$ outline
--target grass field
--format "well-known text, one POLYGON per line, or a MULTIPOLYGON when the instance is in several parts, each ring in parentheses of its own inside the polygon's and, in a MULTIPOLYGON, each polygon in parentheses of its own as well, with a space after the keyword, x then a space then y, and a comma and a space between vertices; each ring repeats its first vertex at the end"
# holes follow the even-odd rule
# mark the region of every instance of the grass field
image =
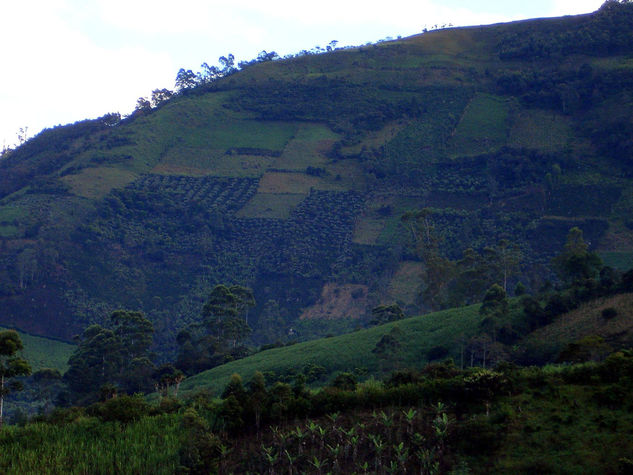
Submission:
POLYGON ((508 142, 510 146, 521 148, 533 148, 548 151, 554 151, 563 149, 568 143, 573 134, 568 118, 554 112, 535 109, 521 109, 517 114, 510 132, 508 142))
POLYGON ((320 177, 308 175, 304 173, 291 173, 267 172, 260 181, 258 191, 260 193, 270 193, 281 194, 285 193, 294 194, 303 194, 307 195, 312 189, 327 191, 344 191, 343 187, 334 183, 330 183, 320 177))
POLYGON ((601 336, 608 342, 629 346, 633 340, 633 294, 623 294, 597 300, 587 303, 555 320, 552 324, 537 330, 526 339, 525 344, 528 348, 535 349, 545 355, 557 355, 567 343, 578 340, 586 336, 593 335, 601 336), (618 314, 614 317, 609 319, 602 318, 602 310, 609 307, 614 308, 618 314))
POLYGON ((101 167, 97 168, 86 168, 77 174, 67 175, 61 179, 70 186, 72 192, 77 195, 82 197, 96 199, 101 198, 107 194, 113 189, 123 187, 135 180, 137 176, 134 172, 114 167, 101 167))
POLYGON ((509 105, 506 99, 489 94, 477 94, 471 101, 466 108, 453 136, 448 143, 448 151, 452 156, 471 155, 488 152, 502 146, 507 142, 508 127, 509 105))
POLYGON ((232 374, 240 374, 247 382, 256 371, 272 371, 280 375, 292 370, 299 370, 310 363, 323 366, 328 374, 328 378, 337 372, 358 370, 368 376, 381 376, 399 366, 405 367, 418 368, 428 362, 426 355, 429 350, 435 346, 442 345, 450 349, 452 354, 457 360, 459 356, 459 341, 462 336, 469 337, 477 332, 480 318, 478 313, 479 305, 443 311, 399 321, 334 337, 316 340, 264 351, 243 359, 226 364, 201 373, 185 380, 181 387, 183 391, 188 392, 205 389, 218 394, 223 389, 232 374), (399 328, 398 337, 401 347, 397 361, 389 363, 380 360, 372 351, 382 336, 389 333, 395 327, 399 328))
POLYGON ((606 251, 599 253, 603 261, 604 265, 612 267, 621 271, 626 271, 633 268, 633 252, 625 251, 606 251))
POLYGON ((280 157, 276 159, 271 166, 277 169, 304 171, 308 167, 323 167, 327 164, 328 160, 325 154, 340 137, 332 132, 325 125, 319 124, 300 124, 294 138, 288 143, 280 157))
MULTIPOLYGON (((75 345, 47 338, 30 335, 22 332, 18 332, 25 348, 23 349, 22 356, 29 361, 33 371, 43 368, 56 368, 62 373, 66 371, 68 359, 74 350, 75 345)), ((7 329, 0 327, 1 331, 7 329)))
POLYGON ((226 154, 225 150, 197 148, 173 148, 167 152, 160 162, 152 169, 153 173, 169 175, 202 176, 241 177, 260 177, 275 159, 274 157, 243 154, 226 154))
POLYGON ((399 267, 388 286, 388 292, 394 301, 399 301, 405 304, 414 304, 420 298, 421 290, 421 278, 423 266, 422 262, 405 261, 400 263, 399 267))
POLYGON ((292 194, 257 193, 237 214, 238 217, 249 218, 261 218, 288 219, 291 213, 300 202, 304 200, 307 195, 302 193, 292 194))
POLYGON ((370 216, 366 217, 363 217, 357 220, 354 230, 353 238, 353 242, 357 244, 370 245, 375 245, 385 225, 384 219, 370 216))

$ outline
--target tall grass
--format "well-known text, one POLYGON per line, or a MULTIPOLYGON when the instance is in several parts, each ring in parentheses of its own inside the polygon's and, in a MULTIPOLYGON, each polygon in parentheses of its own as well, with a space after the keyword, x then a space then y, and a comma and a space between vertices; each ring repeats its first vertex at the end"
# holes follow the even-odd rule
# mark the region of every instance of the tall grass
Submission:
POLYGON ((116 422, 104 423, 95 418, 82 418, 70 424, 56 425, 43 423, 31 424, 23 428, 17 427, 6 427, 0 434, 0 473, 8 474, 110 474, 114 473, 155 474, 173 474, 178 467, 178 450, 182 440, 179 433, 180 427, 176 414, 142 418, 139 422, 127 425, 116 422))

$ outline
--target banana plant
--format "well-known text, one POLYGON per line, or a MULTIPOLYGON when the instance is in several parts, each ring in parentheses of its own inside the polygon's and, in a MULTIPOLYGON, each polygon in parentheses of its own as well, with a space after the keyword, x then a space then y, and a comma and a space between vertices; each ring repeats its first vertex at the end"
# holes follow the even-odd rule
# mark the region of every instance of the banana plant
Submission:
POLYGON ((402 410, 402 412, 405 418, 407 425, 407 433, 410 437, 411 436, 413 432, 413 425, 415 418, 417 414, 417 410, 411 408, 407 411, 402 410))
POLYGON ((310 464, 315 467, 319 474, 321 474, 327 463, 327 459, 319 460, 315 455, 312 460, 309 461, 310 464))
POLYGON ((303 444, 304 440, 307 436, 307 432, 303 432, 299 426, 297 426, 293 432, 290 433, 296 438, 299 448, 298 448, 300 456, 302 454, 303 450, 303 444))
POLYGON ((401 467, 402 473, 406 473, 406 464, 408 460, 409 456, 409 449, 405 447, 403 441, 398 444, 393 446, 396 457, 398 463, 401 467))
POLYGON ((268 465, 268 471, 269 475, 274 475, 274 466, 278 458, 278 454, 275 453, 273 447, 267 447, 262 444, 262 449, 264 453, 266 461, 268 465))
POLYGON ((363 475, 368 475, 369 465, 367 461, 362 462, 364 463, 358 463, 356 464, 357 468, 361 471, 363 475))
POLYGON ((288 458, 289 468, 288 473, 289 475, 293 475, 294 471, 293 473, 294 464, 296 461, 298 457, 293 457, 288 450, 284 450, 284 455, 285 453, 287 460, 288 458))

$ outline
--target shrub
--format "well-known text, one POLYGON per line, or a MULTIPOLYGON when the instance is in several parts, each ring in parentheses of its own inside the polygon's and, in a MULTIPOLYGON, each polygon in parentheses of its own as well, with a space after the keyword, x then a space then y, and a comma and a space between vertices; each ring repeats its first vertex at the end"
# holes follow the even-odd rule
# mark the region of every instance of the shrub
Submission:
POLYGON ((603 309, 601 314, 603 319, 608 320, 612 319, 618 315, 618 313, 616 309, 612 307, 608 307, 608 308, 603 309))
POLYGON ((142 395, 127 396, 129 395, 118 396, 105 402, 96 404, 88 408, 88 413, 98 417, 103 421, 119 421, 123 423, 128 423, 139 420, 142 417, 149 414, 151 409, 150 405, 145 400, 142 395))
POLYGON ((342 390, 355 391, 357 383, 356 378, 352 373, 344 372, 337 375, 334 379, 331 385, 332 387, 337 388, 342 390))
POLYGON ((445 357, 449 354, 449 350, 445 347, 441 345, 439 345, 431 348, 427 353, 427 357, 429 361, 439 360, 445 357))

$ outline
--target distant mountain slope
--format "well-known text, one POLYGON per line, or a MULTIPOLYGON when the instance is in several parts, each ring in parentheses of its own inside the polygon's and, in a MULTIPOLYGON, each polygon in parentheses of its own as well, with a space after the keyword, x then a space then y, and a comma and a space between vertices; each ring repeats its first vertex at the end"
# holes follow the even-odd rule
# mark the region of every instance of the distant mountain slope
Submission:
MULTIPOLYGON (((417 274, 422 262, 400 217, 407 211, 429 207, 443 255, 456 261, 469 246, 479 251, 506 238, 519 246, 522 256, 521 281, 530 288, 551 277, 550 256, 560 248, 570 227, 580 226, 593 247, 618 262, 629 261, 633 251, 633 185, 630 180, 633 162, 633 5, 610 2, 593 15, 434 31, 406 39, 283 60, 255 63, 234 74, 181 93, 152 111, 139 111, 118 124, 111 116, 45 131, 0 160, 0 297, 4 309, 0 321, 43 335, 67 338, 121 306, 145 311, 154 322, 160 347, 173 348, 175 331, 198 319, 203 300, 216 282, 237 283, 253 287, 258 305, 249 317, 255 343, 309 337, 331 332, 332 324, 298 319, 304 310, 317 302, 325 285, 359 285, 367 289, 365 308, 396 298, 412 314, 432 306, 419 296, 426 283, 417 274)), ((452 297, 449 305, 476 302, 476 296, 452 297)))

